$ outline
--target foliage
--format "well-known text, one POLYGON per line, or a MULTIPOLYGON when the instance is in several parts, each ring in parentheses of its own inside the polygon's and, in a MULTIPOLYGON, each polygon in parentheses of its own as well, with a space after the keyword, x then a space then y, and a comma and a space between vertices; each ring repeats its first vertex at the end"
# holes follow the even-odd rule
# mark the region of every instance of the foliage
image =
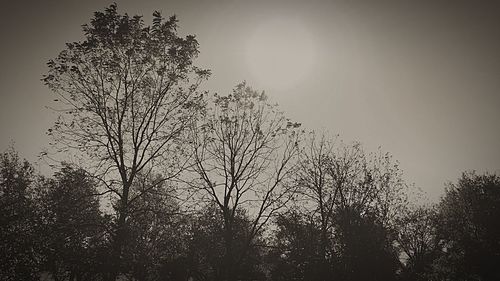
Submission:
POLYGON ((111 265, 116 275, 124 270, 122 260, 127 218, 129 214, 130 202, 136 199, 131 194, 142 197, 145 193, 134 191, 134 181, 139 173, 146 174, 164 172, 164 178, 173 178, 183 169, 182 144, 181 135, 197 114, 200 96, 197 92, 198 85, 209 75, 209 71, 200 69, 192 64, 198 53, 198 43, 194 36, 180 37, 177 33, 177 20, 174 16, 166 20, 157 11, 153 15, 153 24, 146 27, 141 16, 118 15, 116 3, 101 12, 96 12, 90 24, 83 26, 85 40, 66 44, 66 48, 54 59, 48 62, 49 73, 42 78, 46 85, 59 95, 60 109, 64 113, 49 132, 60 149, 69 153, 78 152, 85 157, 82 163, 105 188, 105 193, 112 194, 117 201, 116 208, 117 218, 112 238, 115 262, 111 265))
POLYGON ((165 265, 174 261, 184 256, 188 246, 186 239, 188 231, 185 220, 180 212, 180 208, 175 198, 175 189, 166 185, 170 184, 164 180, 161 175, 153 176, 140 174, 134 184, 137 185, 134 189, 145 194, 130 202, 131 203, 130 214, 127 223, 128 228, 124 252, 125 258, 128 264, 127 268, 131 268, 131 275, 138 280, 158 280, 165 269, 165 265))
POLYGON ((370 212, 360 213, 358 209, 351 207, 346 207, 338 210, 335 216, 335 238, 334 242, 335 254, 333 264, 333 274, 339 280, 395 280, 397 270, 399 266, 398 254, 393 244, 395 237, 391 230, 382 224, 376 215, 370 212))
POLYGON ((292 210, 279 215, 276 220, 277 229, 274 236, 273 243, 273 248, 268 259, 272 266, 271 274, 272 280, 280 281, 295 280, 321 280, 329 275, 328 267, 321 256, 322 250, 320 226, 312 220, 296 210, 292 210))
POLYGON ((401 280, 430 280, 433 270, 433 264, 440 255, 442 248, 442 244, 437 235, 437 228, 439 224, 436 207, 425 207, 421 206, 416 208, 408 210, 405 215, 400 217, 396 225, 396 229, 398 233, 398 245, 404 255, 401 276, 401 280))
POLYGON ((277 221, 278 227, 275 260, 275 272, 285 271, 284 278, 303 280, 327 280, 333 276, 340 280, 361 280, 373 278, 377 280, 389 280, 395 278, 399 267, 398 252, 394 245, 396 240, 394 225, 401 210, 405 209, 407 187, 404 183, 397 162, 393 162, 389 154, 366 154, 358 143, 348 144, 329 139, 324 135, 319 136, 311 132, 310 137, 300 151, 297 169, 293 179, 299 193, 296 199, 302 205, 277 221))
POLYGON ((496 175, 478 175, 472 172, 463 174, 456 184, 450 184, 439 206, 439 216, 438 233, 439 237, 444 243, 444 254, 436 264, 437 274, 447 280, 469 280, 473 279, 484 280, 499 280, 500 274, 498 267, 500 260, 500 177, 496 175))
MULTIPOLYGON (((220 280, 225 277, 227 264, 226 253, 227 250, 225 238, 224 220, 223 215, 219 208, 214 205, 210 205, 194 218, 191 235, 192 235, 190 247, 190 259, 194 270, 200 272, 208 280, 220 280)), ((239 261, 230 264, 233 266, 231 272, 236 280, 265 280, 265 272, 263 269, 263 253, 262 246, 264 242, 260 234, 254 236, 251 245, 247 245, 248 238, 251 234, 252 222, 248 217, 244 211, 237 211, 234 220, 232 227, 233 231, 232 256, 239 261)))
POLYGON ((0 155, 0 267, 0 279, 8 281, 11 280, 34 280, 38 274, 39 268, 37 252, 37 248, 38 242, 36 232, 36 228, 35 209, 30 190, 34 177, 34 171, 32 166, 26 161, 21 160, 16 152, 12 148, 0 155))
POLYGON ((353 208, 338 209, 334 214, 332 221, 332 230, 328 233, 326 257, 322 237, 321 222, 308 215, 296 210, 280 216, 277 222, 278 229, 275 235, 274 249, 271 254, 272 272, 273 280, 329 280, 333 278, 337 280, 392 280, 396 279, 399 263, 396 248, 392 246, 394 238, 393 233, 377 220, 375 215, 367 213, 362 214, 353 208))
POLYGON ((408 189, 398 164, 388 153, 366 153, 359 143, 346 143, 314 133, 305 141, 299 123, 293 122, 262 93, 241 82, 228 96, 199 94, 198 86, 211 73, 194 66, 199 46, 194 36, 179 37, 176 17, 165 19, 156 11, 149 27, 140 16, 120 15, 114 3, 102 12, 96 12, 90 23, 83 26, 84 40, 71 43, 54 59, 49 61, 44 83, 58 95, 57 104, 61 115, 49 132, 59 153, 66 157, 77 156, 80 165, 64 163, 52 177, 37 176, 32 166, 11 149, 0 156, 0 280, 34 280, 46 277, 56 281, 127 280, 267 281, 384 280, 418 281, 425 280, 500 280, 500 175, 464 173, 457 183, 449 185, 444 196, 436 206, 411 208, 408 203, 408 189))
POLYGON ((61 170, 56 173, 53 178, 46 179, 40 178, 37 190, 38 235, 42 239, 41 246, 42 269, 49 272, 55 280, 92 279, 99 274, 98 270, 102 265, 103 260, 98 258, 99 254, 99 248, 103 247, 107 241, 106 222, 99 209, 99 200, 95 183, 85 170, 72 167, 65 163, 61 170))

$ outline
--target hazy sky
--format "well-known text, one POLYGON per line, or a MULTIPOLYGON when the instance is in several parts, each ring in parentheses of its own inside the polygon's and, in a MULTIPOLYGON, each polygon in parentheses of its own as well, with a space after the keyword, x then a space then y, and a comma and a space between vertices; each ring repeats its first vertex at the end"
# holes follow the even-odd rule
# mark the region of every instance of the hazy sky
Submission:
MULTIPOLYGON (((162 11, 165 16, 176 14, 180 21, 180 34, 196 34, 202 51, 196 64, 212 69, 213 75, 203 88, 227 94, 235 84, 245 80, 256 89, 265 90, 291 118, 303 124, 305 128, 327 130, 334 134, 340 134, 343 139, 360 141, 369 151, 379 146, 399 160, 407 179, 423 189, 433 201, 443 193, 445 181, 455 181, 464 170, 500 172, 500 1, 372 1, 205 1, 116 1, 120 12, 144 15, 148 24, 153 10, 162 11)), ((46 108, 55 97, 39 80, 46 71, 45 63, 64 48, 64 43, 82 39, 81 25, 89 21, 94 11, 101 10, 112 2, 105 1, 18 1, 2 2, 0 30, 0 150, 4 151, 12 140, 22 156, 34 161, 36 156, 49 141, 45 134, 56 116, 46 108)))

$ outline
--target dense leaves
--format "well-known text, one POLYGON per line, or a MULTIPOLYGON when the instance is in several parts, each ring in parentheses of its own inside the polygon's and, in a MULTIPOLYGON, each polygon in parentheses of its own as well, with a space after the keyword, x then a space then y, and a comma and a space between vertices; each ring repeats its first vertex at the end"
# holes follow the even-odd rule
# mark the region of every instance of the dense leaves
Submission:
POLYGON ((42 269, 47 271, 56 280, 71 280, 75 278, 79 280, 87 280, 94 279, 101 265, 98 260, 100 248, 105 245, 107 239, 106 222, 99 209, 99 201, 95 184, 84 170, 74 168, 66 164, 50 179, 39 179, 37 190, 37 208, 39 223, 38 233, 43 237, 41 244, 41 261, 42 269))
POLYGON ((37 238, 35 224, 35 212, 34 205, 30 191, 31 184, 34 178, 33 167, 27 162, 21 160, 15 151, 10 149, 0 155, 0 254, 0 279, 5 280, 33 280, 37 274, 38 268, 38 257, 36 254, 37 238))
POLYGON ((446 276, 446 280, 469 280, 473 279, 486 280, 498 280, 500 276, 499 266, 500 261, 500 177, 496 175, 478 175, 474 173, 464 173, 457 183, 449 186, 439 206, 439 216, 438 233, 439 237, 444 243, 444 254, 437 263, 438 269, 442 276, 446 276))

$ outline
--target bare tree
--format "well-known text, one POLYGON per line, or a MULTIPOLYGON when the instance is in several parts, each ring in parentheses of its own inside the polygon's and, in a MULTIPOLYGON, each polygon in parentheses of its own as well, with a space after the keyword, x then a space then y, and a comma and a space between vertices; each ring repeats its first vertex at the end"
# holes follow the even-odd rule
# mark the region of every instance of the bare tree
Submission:
POLYGON ((394 222, 395 218, 405 206, 407 202, 407 196, 408 186, 404 181, 402 172, 399 167, 399 163, 393 160, 392 156, 388 153, 383 153, 380 150, 374 153, 366 153, 359 143, 348 144, 340 143, 333 155, 329 164, 329 174, 332 179, 334 188, 338 190, 337 205, 341 208, 351 207, 361 213, 369 211, 376 214, 381 223, 385 224, 394 222))
POLYGON ((335 186, 331 174, 331 166, 334 150, 334 142, 329 140, 325 135, 318 135, 312 132, 308 141, 299 156, 299 168, 297 172, 297 183, 300 188, 300 193, 305 196, 306 202, 310 202, 308 207, 312 207, 312 211, 319 215, 320 238, 320 252, 319 254, 322 259, 326 259, 327 251, 329 247, 329 232, 332 226, 332 217, 337 197, 339 192, 339 188, 335 186))
POLYGON ((321 258, 326 259, 333 254, 330 241, 334 225, 334 217, 339 210, 352 208, 361 214, 368 212, 375 213, 382 223, 392 221, 406 201, 406 185, 402 179, 402 175, 397 163, 393 162, 390 155, 381 153, 375 154, 366 154, 359 143, 346 144, 336 139, 332 140, 324 135, 319 135, 313 132, 305 146, 301 151, 299 158, 299 168, 297 172, 297 185, 310 210, 314 212, 319 221, 319 225, 321 233, 321 258))
POLYGON ((242 83, 235 88, 232 94, 225 96, 215 95, 199 122, 192 127, 191 142, 194 153, 194 170, 199 178, 189 184, 201 193, 203 200, 214 202, 222 214, 224 223, 225 265, 218 280, 234 280, 236 276, 236 268, 239 262, 245 256, 245 251, 235 254, 232 248, 234 236, 233 228, 238 210, 245 210, 250 217, 251 227, 247 236, 247 248, 273 215, 291 199, 294 186, 286 183, 294 168, 294 160, 298 152, 299 124, 290 122, 274 105, 269 104, 264 93, 258 93, 242 83))
POLYGON ((199 69, 191 63, 198 53, 198 44, 194 36, 181 37, 177 35, 177 20, 174 16, 166 20, 157 11, 153 15, 153 25, 145 26, 141 16, 118 15, 116 5, 112 5, 103 12, 96 12, 90 24, 83 26, 85 41, 69 43, 57 58, 48 62, 49 71, 42 80, 59 96, 58 101, 63 112, 53 128, 49 130, 60 150, 81 152, 86 167, 105 187, 104 193, 111 193, 119 200, 115 206, 117 213, 117 229, 115 235, 115 254, 118 258, 121 254, 123 234, 128 216, 130 202, 145 192, 132 192, 134 179, 138 173, 147 175, 160 166, 168 171, 167 179, 177 174, 184 165, 178 154, 182 146, 179 138, 197 112, 199 97, 197 90, 199 83, 209 75, 208 71, 199 69))

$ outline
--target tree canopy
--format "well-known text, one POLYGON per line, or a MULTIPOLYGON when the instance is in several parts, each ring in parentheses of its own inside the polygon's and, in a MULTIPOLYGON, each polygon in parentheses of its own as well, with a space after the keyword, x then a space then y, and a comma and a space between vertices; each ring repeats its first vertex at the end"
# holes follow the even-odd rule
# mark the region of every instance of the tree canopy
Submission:
POLYGON ((42 78, 46 85, 59 95, 60 110, 64 112, 50 131, 54 141, 63 151, 80 151, 85 157, 83 162, 88 170, 104 187, 104 193, 111 193, 117 200, 115 207, 117 211, 116 231, 113 236, 116 261, 114 267, 119 271, 126 232, 130 203, 148 191, 136 192, 134 182, 139 172, 148 175, 161 169, 165 180, 178 174, 183 169, 182 142, 181 134, 196 116, 200 97, 197 92, 200 82, 209 75, 209 71, 200 69, 192 64, 198 53, 198 43, 194 36, 180 37, 177 33, 177 20, 174 16, 166 20, 157 11, 153 15, 153 24, 147 27, 140 16, 120 15, 114 3, 103 12, 96 12, 90 23, 83 26, 85 40, 68 44, 58 57, 48 62, 49 73, 42 78))

